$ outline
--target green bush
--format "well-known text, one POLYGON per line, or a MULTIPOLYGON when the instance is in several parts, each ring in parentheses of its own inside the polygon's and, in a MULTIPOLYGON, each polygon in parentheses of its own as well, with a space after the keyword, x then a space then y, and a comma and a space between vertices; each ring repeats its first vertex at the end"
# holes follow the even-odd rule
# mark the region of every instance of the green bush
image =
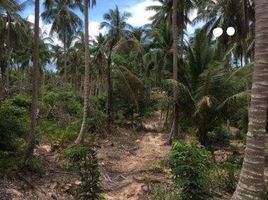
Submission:
POLYGON ((221 193, 225 192, 231 194, 235 191, 237 184, 240 172, 240 170, 241 166, 239 165, 228 162, 215 166, 212 170, 211 168, 209 179, 211 180, 209 182, 211 190, 215 192, 221 193))
POLYGON ((77 195, 79 199, 84 200, 94 200, 103 199, 102 194, 101 195, 102 191, 101 188, 99 184, 100 173, 98 169, 98 161, 97 159, 95 150, 91 147, 87 147, 80 145, 73 145, 65 151, 64 156, 70 160, 72 164, 72 170, 76 172, 81 178, 82 184, 79 191, 77 195))
POLYGON ((101 94, 102 95, 92 96, 90 99, 91 105, 94 109, 99 111, 106 112, 106 104, 107 98, 106 96, 101 94))
POLYGON ((161 184, 155 184, 154 186, 153 184, 152 192, 153 198, 156 200, 181 200, 181 193, 179 189, 173 186, 165 185, 161 184))
POLYGON ((44 109, 49 111, 47 114, 47 119, 54 121, 60 120, 64 122, 66 118, 71 117, 81 117, 83 112, 83 107, 81 102, 80 101, 75 95, 70 92, 61 92, 49 91, 44 93, 43 97, 44 109))
POLYGON ((170 155, 170 162, 172 170, 175 180, 177 186, 182 189, 182 195, 181 193, 182 200, 206 200, 210 198, 208 187, 208 171, 212 165, 212 158, 210 152, 204 148, 200 146, 198 142, 194 141, 184 143, 176 140, 173 144, 170 155))
POLYGON ((20 170, 25 170, 23 171, 31 172, 35 173, 39 175, 45 175, 45 164, 43 160, 39 159, 38 158, 34 156, 30 156, 26 161, 20 160, 20 162, 22 162, 20 166, 20 170))
POLYGON ((18 170, 19 168, 18 163, 19 165, 19 157, 17 156, 15 156, 6 151, 1 151, 0 149, 0 171, 3 173, 9 175, 7 174, 12 174, 13 172, 18 170))
POLYGON ((17 106, 15 107, 25 108, 25 109, 30 111, 31 107, 31 98, 27 96, 23 95, 18 95, 9 100, 10 101, 12 105, 17 106))
POLYGON ((219 126, 221 127, 217 127, 212 131, 208 132, 208 136, 207 134, 208 139, 208 143, 211 147, 211 145, 215 145, 221 147, 226 147, 230 146, 230 133, 229 129, 225 126, 219 126))
POLYGON ((30 105, 28 99, 20 97, 15 97, 2 103, 0 106, 0 150, 7 151, 16 151, 16 149, 20 144, 22 139, 27 135, 28 131, 29 124, 30 118, 30 114, 29 110, 30 105))
POLYGON ((154 164, 150 167, 150 171, 154 173, 163 173, 164 171, 164 166, 163 166, 160 164, 154 164))

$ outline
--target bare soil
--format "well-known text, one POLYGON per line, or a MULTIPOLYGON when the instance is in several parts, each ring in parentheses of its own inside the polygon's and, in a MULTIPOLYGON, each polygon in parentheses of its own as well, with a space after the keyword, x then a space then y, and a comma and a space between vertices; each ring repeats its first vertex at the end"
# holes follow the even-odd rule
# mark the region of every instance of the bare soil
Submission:
MULTIPOLYGON (((104 191, 105 200, 146 200, 152 199, 150 194, 151 188, 153 183, 171 183, 170 170, 154 171, 154 167, 165 160, 170 149, 170 146, 164 145, 168 136, 160 131, 162 125, 159 121, 159 114, 143 124, 147 131, 136 132, 129 128, 118 128, 116 133, 106 139, 99 140, 97 143, 99 147, 97 150, 99 161, 99 165, 101 173, 101 185, 104 191)), ((35 173, 21 173, 11 178, 6 178, 0 171, 0 200, 6 200, 71 200, 75 199, 74 194, 81 183, 78 176, 65 171, 68 165, 66 161, 59 159, 60 151, 52 151, 50 145, 46 144, 41 144, 35 151, 35 155, 41 160, 45 171, 43 175, 39 175, 35 173)))
MULTIPOLYGON (((165 145, 164 144, 166 140, 163 134, 150 132, 132 138, 131 143, 126 146, 118 145, 118 143, 110 146, 110 148, 102 148, 99 153, 99 157, 103 166, 104 172, 104 179, 103 183, 106 190, 106 200, 137 200, 150 199, 150 195, 148 195, 151 189, 151 184, 154 183, 169 182, 169 172, 155 173, 153 172, 153 168, 166 158, 170 147, 165 145)), ((116 141, 120 144, 122 141, 116 141)))

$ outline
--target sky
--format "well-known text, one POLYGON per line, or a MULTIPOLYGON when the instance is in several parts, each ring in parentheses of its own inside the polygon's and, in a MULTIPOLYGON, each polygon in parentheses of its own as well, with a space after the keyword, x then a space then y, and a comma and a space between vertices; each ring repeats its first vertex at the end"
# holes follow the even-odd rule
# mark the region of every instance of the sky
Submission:
MULTIPOLYGON (((95 7, 89 11, 90 22, 89 29, 89 33, 92 38, 96 37, 100 32, 105 32, 105 30, 99 30, 99 25, 103 20, 103 16, 109 9, 113 9, 118 5, 120 12, 128 12, 132 15, 127 22, 133 26, 136 27, 144 25, 150 23, 149 18, 154 15, 154 11, 147 11, 146 9, 148 6, 160 4, 156 1, 152 0, 97 0, 97 3, 95 7)), ((23 17, 28 19, 30 22, 34 22, 34 8, 33 3, 28 5, 27 5, 22 14, 23 17)), ((44 37, 48 36, 51 28, 51 24, 45 24, 41 19, 40 26, 44 33, 44 37)), ((54 44, 62 45, 58 39, 56 35, 53 36, 54 44)), ((188 32, 191 34, 195 29, 191 27, 188 27, 188 32)), ((43 5, 44 0, 41 0, 41 14, 44 10, 43 5)), ((193 19, 196 14, 194 11, 191 15, 193 19)), ((82 13, 79 13, 80 17, 83 19, 82 13)), ((20 1, 26 1, 22 0, 20 1)))
MULTIPOLYGON (((145 9, 149 6, 158 4, 153 0, 101 0, 97 1, 97 5, 91 9, 90 8, 89 15, 90 21, 89 30, 90 36, 94 38, 96 36, 101 32, 103 32, 106 30, 99 30, 99 26, 103 19, 103 15, 110 9, 114 9, 118 5, 120 12, 129 12, 132 16, 128 19, 128 23, 135 27, 144 25, 150 23, 149 18, 154 15, 154 11, 148 11, 145 9)), ((34 22, 34 7, 32 3, 26 7, 22 13, 23 17, 28 19, 30 22, 34 22)), ((41 28, 45 34, 45 36, 49 34, 51 26, 50 24, 45 24, 41 19, 40 24, 41 28)), ((53 39, 55 44, 60 44, 60 41, 54 35, 53 39)), ((44 10, 43 5, 44 0, 41 0, 41 14, 44 10)), ((79 14, 83 20, 83 15, 79 13, 79 14)))
MULTIPOLYGON (((154 11, 147 11, 146 8, 152 5, 159 5, 158 1, 152 0, 97 0, 96 6, 89 10, 89 16, 90 20, 89 29, 89 33, 92 38, 95 38, 100 32, 104 34, 105 30, 100 30, 99 27, 100 24, 103 20, 103 16, 109 9, 113 9, 118 5, 120 12, 129 12, 132 16, 126 21, 134 27, 138 27, 147 24, 151 22, 150 19, 155 13, 154 11)), ((50 36, 53 41, 53 45, 63 45, 61 41, 60 41, 55 33, 53 36, 49 35, 51 27, 51 24, 45 24, 40 17, 40 26, 43 34, 42 34, 44 38, 50 36)), ((27 5, 21 14, 25 18, 29 21, 33 23, 34 21, 34 0, 27 0, 32 2, 27 5)), ((188 26, 188 31, 187 31, 189 35, 193 33, 197 26, 194 27, 188 26)), ((41 14, 44 10, 44 5, 43 7, 44 0, 40 0, 41 7, 40 10, 41 14)), ((196 15, 196 10, 190 14, 190 19, 193 19, 196 15)), ((76 13, 83 19, 82 13, 78 12, 76 13)), ((51 66, 49 68, 55 69, 55 65, 51 66)), ((21 0, 19 1, 23 2, 26 0, 21 0)))

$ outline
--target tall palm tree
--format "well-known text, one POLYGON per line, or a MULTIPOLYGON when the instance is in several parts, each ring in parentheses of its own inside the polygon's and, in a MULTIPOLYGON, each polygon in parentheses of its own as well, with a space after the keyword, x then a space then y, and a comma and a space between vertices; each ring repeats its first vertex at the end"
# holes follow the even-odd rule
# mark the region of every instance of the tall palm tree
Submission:
POLYGON ((89 72, 90 74, 89 58, 90 60, 89 51, 89 9, 90 5, 92 8, 95 4, 96 6, 96 0, 84 0, 84 35, 85 55, 85 69, 84 88, 84 108, 83 119, 81 127, 80 132, 75 142, 75 143, 79 144, 83 143, 86 131, 87 131, 87 123, 89 108, 89 103, 90 77, 89 72))
POLYGON ((33 59, 32 79, 32 99, 31 118, 31 129, 28 142, 28 145, 25 158, 26 159, 31 155, 34 149, 35 143, 35 139, 37 123, 37 110, 38 90, 39 68, 39 63, 40 65, 39 58, 39 39, 40 41, 39 34, 39 20, 40 6, 40 2, 39 0, 35 0, 35 13, 34 32, 34 40, 33 59))
MULTIPOLYGON (((249 60, 248 55, 248 37, 253 34, 250 34, 250 24, 253 24, 254 18, 253 20, 251 8, 254 3, 250 0, 239 0, 235 1, 223 0, 209 0, 207 1, 200 1, 198 15, 195 21, 198 22, 201 20, 205 20, 205 28, 212 34, 213 29, 217 27, 221 27, 225 30, 231 26, 235 28, 236 34, 232 37, 230 37, 224 32, 223 36, 219 39, 225 52, 228 51, 228 47, 232 44, 236 44, 235 52, 232 53, 240 59, 241 58, 241 65, 247 65, 249 60)), ((226 60, 227 65, 228 64, 226 60)))
POLYGON ((6 47, 2 47, 7 50, 2 54, 5 55, 6 53, 6 65, 4 71, 5 69, 5 88, 8 93, 10 82, 9 78, 10 76, 11 52, 12 51, 11 44, 11 34, 12 30, 11 30, 13 26, 12 23, 22 21, 21 17, 17 14, 17 12, 22 10, 20 5, 17 1, 13 0, 3 1, 4 0, 0 1, 0 17, 2 20, 2 30, 4 27, 5 31, 5 32, 3 36, 3 46, 5 43, 6 47))
POLYGON ((73 35, 77 33, 81 29, 82 25, 82 21, 79 17, 73 10, 74 9, 76 5, 74 1, 72 0, 57 0, 53 1, 49 0, 45 0, 44 4, 45 10, 41 15, 43 20, 48 23, 53 25, 50 31, 51 35, 55 33, 57 33, 60 39, 63 43, 64 59, 64 75, 65 81, 67 78, 67 65, 66 50, 68 42, 68 35, 73 35))
MULTIPOLYGON (((156 14, 155 15, 151 17, 152 22, 154 25, 163 23, 172 23, 173 15, 173 0, 156 0, 159 4, 160 5, 156 5, 147 7, 147 10, 152 10, 156 12, 156 14)), ((177 24, 180 30, 185 28, 187 24, 191 22, 189 15, 190 11, 195 8, 198 1, 199 0, 183 0, 179 2, 177 10, 177 24)))
MULTIPOLYGON (((178 4, 178 0, 173 0, 173 4, 172 21, 173 42, 173 80, 177 82, 178 82, 178 35, 177 16, 178 4)), ((173 123, 172 128, 169 139, 169 143, 173 142, 172 141, 172 137, 178 137, 178 131, 179 113, 179 107, 177 99, 178 95, 178 91, 176 87, 174 87, 174 97, 175 101, 174 108, 174 119, 173 123)))
MULTIPOLYGON (((146 10, 153 10, 157 13, 151 18, 154 25, 165 23, 172 23, 173 35, 173 40, 176 34, 177 39, 173 41, 173 78, 178 82, 178 63, 179 65, 178 58, 178 34, 179 32, 181 47, 182 47, 184 36, 184 31, 187 24, 191 22, 189 18, 189 14, 192 9, 196 7, 196 0, 184 0, 179 2, 179 4, 173 0, 157 0, 161 5, 149 6, 146 10), (176 48, 174 43, 174 42, 176 42, 176 48), (174 57, 176 52, 176 58, 174 57), (173 5, 175 3, 178 5, 173 5), (174 31, 176 25, 176 30, 174 31), (176 69, 174 68, 176 64, 176 69)), ((169 138, 169 142, 171 142, 172 138, 179 135, 178 131, 178 106, 176 98, 178 97, 177 92, 174 88, 174 95, 175 99, 174 108, 174 114, 172 126, 169 138)), ((181 59, 182 58, 183 50, 184 49, 180 48, 181 59)))
POLYGON ((259 200, 264 199, 265 184, 264 179, 265 157, 266 130, 268 90, 268 52, 267 48, 268 42, 267 40, 268 36, 268 12, 267 14, 268 6, 268 1, 264 0, 255 0, 255 17, 256 21, 255 40, 255 55, 254 80, 252 88, 251 101, 249 112, 249 123, 247 137, 247 142, 243 165, 238 185, 232 199, 237 200, 247 199, 250 200, 259 200))
POLYGON ((150 50, 143 56, 143 58, 147 74, 148 77, 149 75, 153 78, 155 82, 155 85, 160 86, 163 79, 168 79, 172 74, 172 53, 170 49, 171 49, 173 42, 172 37, 169 37, 173 34, 172 33, 171 25, 166 23, 165 23, 154 26, 149 32, 149 40, 151 40, 150 44, 149 45, 150 50))
POLYGON ((107 112, 108 118, 107 116, 108 133, 111 133, 112 115, 112 96, 113 92, 112 83, 111 71, 112 59, 112 51, 117 42, 119 41, 121 37, 124 37, 130 34, 130 30, 133 28, 126 21, 131 15, 131 14, 127 12, 121 13, 120 12, 117 6, 114 10, 112 9, 109 10, 108 13, 104 14, 104 20, 100 25, 100 29, 104 28, 108 29, 108 38, 107 42, 108 46, 107 67, 107 91, 108 95, 107 100, 107 112))

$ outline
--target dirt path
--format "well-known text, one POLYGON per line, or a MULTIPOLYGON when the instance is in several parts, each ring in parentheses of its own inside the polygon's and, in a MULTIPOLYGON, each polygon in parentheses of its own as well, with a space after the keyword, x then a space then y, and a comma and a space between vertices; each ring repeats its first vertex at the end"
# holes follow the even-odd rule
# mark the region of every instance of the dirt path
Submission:
POLYGON ((170 147, 162 144, 166 141, 161 133, 155 133, 149 132, 132 142, 136 143, 136 147, 118 147, 117 148, 115 144, 111 149, 104 148, 106 149, 100 152, 100 157, 106 176, 106 191, 107 189, 106 198, 108 200, 125 200, 127 199, 132 200, 149 199, 145 196, 149 189, 148 182, 157 182, 166 181, 166 177, 162 174, 159 173, 157 174, 152 173, 153 166, 155 166, 165 159, 170 147))
MULTIPOLYGON (((170 172, 161 168, 160 172, 157 166, 166 158, 170 148, 169 146, 164 145, 167 135, 161 133, 160 128, 161 124, 158 115, 157 115, 143 125, 147 131, 136 132, 129 128, 118 128, 118 131, 105 140, 101 139, 97 142, 99 147, 97 150, 101 175, 101 184, 104 190, 106 200, 151 200, 149 193, 153 183, 169 183, 170 172)), ((55 199, 60 200, 75 200, 73 195, 79 186, 79 177, 74 174, 64 172, 68 164, 63 160, 58 159, 61 152, 51 151, 51 146, 46 144, 42 144, 35 150, 35 154, 41 162, 46 173, 41 176, 35 173, 28 173, 24 174, 20 177, 14 177, 14 180, 10 179, 6 180, 0 177, 0 200, 34 200, 36 199, 49 200, 55 199)))
MULTIPOLYGON (((169 172, 155 172, 154 168, 165 159, 171 147, 163 144, 166 142, 166 135, 159 132, 144 132, 136 134, 126 129, 121 129, 119 134, 123 133, 122 137, 115 136, 115 138, 111 138, 106 147, 101 149, 99 152, 99 156, 103 177, 103 181, 106 192, 106 200, 141 200, 150 199, 150 195, 148 195, 152 183, 169 182, 169 172)), ((154 119, 149 122, 150 129, 152 129, 152 123, 157 124, 154 119)), ((157 131, 157 127, 155 127, 157 131)))

